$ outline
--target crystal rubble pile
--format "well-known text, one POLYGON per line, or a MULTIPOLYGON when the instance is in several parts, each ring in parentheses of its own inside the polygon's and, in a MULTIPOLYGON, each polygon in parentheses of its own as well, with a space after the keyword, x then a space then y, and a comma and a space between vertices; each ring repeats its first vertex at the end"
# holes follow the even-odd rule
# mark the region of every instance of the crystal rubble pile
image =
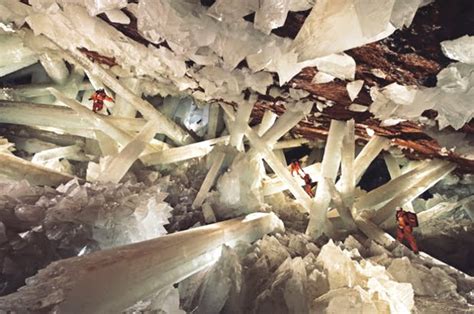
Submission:
POLYGON ((412 312, 429 313, 445 312, 446 307, 459 313, 468 313, 471 309, 467 300, 472 300, 473 278, 465 275, 447 265, 436 261, 424 255, 416 257, 405 248, 399 245, 388 250, 369 240, 360 241, 350 235, 344 242, 335 242, 331 240, 325 244, 316 244, 303 234, 288 232, 274 236, 267 236, 253 244, 230 249, 225 247, 218 262, 211 267, 184 280, 178 285, 181 303, 187 312, 202 313, 236 312, 253 313, 343 313, 347 312, 362 313, 408 313, 412 312))

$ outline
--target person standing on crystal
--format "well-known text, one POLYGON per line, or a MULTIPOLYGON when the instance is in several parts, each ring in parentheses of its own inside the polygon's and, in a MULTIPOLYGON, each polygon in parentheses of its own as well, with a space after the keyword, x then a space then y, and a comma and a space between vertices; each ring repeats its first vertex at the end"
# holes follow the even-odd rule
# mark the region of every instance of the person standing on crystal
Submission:
POLYGON ((413 228, 418 226, 418 222, 417 217, 415 213, 405 211, 401 208, 397 206, 396 215, 396 220, 398 224, 396 236, 398 241, 402 243, 403 239, 406 239, 410 246, 412 250, 415 254, 419 253, 415 238, 413 234, 413 228))
POLYGON ((305 173, 303 177, 302 175, 302 179, 304 180, 305 184, 304 188, 306 192, 310 197, 314 197, 314 194, 312 190, 312 180, 309 174, 305 173))
POLYGON ((296 173, 296 174, 303 178, 303 175, 305 175, 305 173, 302 169, 300 164, 298 160, 294 159, 290 164, 290 171, 292 176, 294 176, 295 171, 296 173))
POLYGON ((94 113, 96 113, 102 110, 104 106, 104 101, 110 101, 114 102, 113 98, 110 97, 106 94, 104 89, 98 89, 93 93, 89 99, 89 100, 93 100, 93 107, 92 109, 94 113))

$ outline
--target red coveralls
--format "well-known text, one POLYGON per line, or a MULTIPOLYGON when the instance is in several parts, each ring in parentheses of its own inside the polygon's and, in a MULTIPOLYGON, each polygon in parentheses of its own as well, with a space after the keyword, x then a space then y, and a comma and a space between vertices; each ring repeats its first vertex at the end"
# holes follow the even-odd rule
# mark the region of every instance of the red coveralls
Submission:
POLYGON ((97 112, 102 110, 104 105, 104 100, 110 101, 114 101, 111 97, 107 96, 107 95, 104 90, 97 90, 97 91, 93 93, 89 99, 89 100, 93 100, 93 112, 97 113, 97 112))
POLYGON ((294 176, 295 171, 297 175, 300 175, 300 171, 304 173, 301 168, 300 164, 298 161, 294 161, 290 163, 290 172, 292 176, 294 176))
POLYGON ((309 175, 310 174, 305 174, 303 178, 304 182, 305 180, 305 184, 304 188, 307 193, 310 197, 314 197, 314 195, 312 191, 312 187, 311 186, 312 180, 309 175))
POLYGON ((397 210, 396 215, 396 219, 398 224, 396 236, 398 241, 401 242, 405 239, 406 239, 414 253, 418 253, 418 248, 413 233, 413 228, 409 223, 407 215, 407 212, 406 212, 402 210, 397 210))

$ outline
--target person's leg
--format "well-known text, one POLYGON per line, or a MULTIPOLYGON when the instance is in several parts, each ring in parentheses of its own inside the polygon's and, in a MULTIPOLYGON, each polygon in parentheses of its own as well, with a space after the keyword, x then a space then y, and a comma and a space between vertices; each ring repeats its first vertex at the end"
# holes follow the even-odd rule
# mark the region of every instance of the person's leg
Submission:
POLYGON ((410 232, 406 232, 405 237, 411 248, 414 253, 418 253, 418 249, 416 241, 414 235, 410 232))
POLYGON ((397 241, 402 242, 402 241, 404 237, 404 233, 402 229, 397 227, 396 235, 397 241))

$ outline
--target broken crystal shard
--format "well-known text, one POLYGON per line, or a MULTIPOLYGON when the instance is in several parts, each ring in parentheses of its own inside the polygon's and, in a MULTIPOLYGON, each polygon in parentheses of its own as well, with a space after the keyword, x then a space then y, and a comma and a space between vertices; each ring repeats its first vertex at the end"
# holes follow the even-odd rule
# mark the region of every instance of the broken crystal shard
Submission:
POLYGON ((335 78, 335 77, 326 73, 322 72, 317 72, 313 78, 311 82, 311 83, 316 84, 322 84, 330 82, 334 80, 335 78))
POLYGON ((351 111, 356 112, 364 112, 368 110, 369 108, 368 106, 358 105, 360 104, 353 103, 347 108, 351 111))
MULTIPOLYGON (((327 178, 334 183, 338 172, 341 159, 341 154, 342 142, 345 132, 345 123, 341 121, 331 120, 327 143, 325 150, 321 167, 321 177, 327 178)), ((314 209, 311 210, 310 217, 306 233, 312 237, 317 237, 323 233, 323 228, 327 220, 326 216, 327 210, 331 200, 331 196, 329 192, 327 184, 325 181, 321 181, 318 185, 316 191, 314 209)))
POLYGON ((117 9, 105 11, 107 17, 112 23, 125 24, 129 24, 131 20, 130 19, 125 13, 120 10, 117 9))
POLYGON ((465 35, 465 36, 453 40, 445 41, 441 42, 441 48, 443 52, 448 58, 468 64, 474 64, 474 36, 465 35))
POLYGON ((209 203, 205 202, 202 206, 202 210, 205 222, 208 224, 217 222, 216 221, 216 218, 213 210, 211 205, 209 203))
POLYGON ((317 58, 313 61, 319 71, 325 73, 342 80, 353 80, 355 76, 356 64, 352 57, 344 53, 340 53, 338 54, 333 54, 323 57, 317 58))
POLYGON ((303 61, 336 53, 381 39, 390 35, 396 29, 389 23, 390 13, 385 6, 393 5, 393 0, 384 2, 384 6, 380 6, 378 3, 365 1, 351 0, 324 0, 317 1, 310 14, 304 23, 293 43, 296 53, 299 55, 298 60, 303 61), (355 7, 360 7, 363 12, 358 12, 355 7), (337 29, 337 34, 334 33, 333 29, 337 29), (362 2, 366 4, 362 7, 362 2))
POLYGON ((290 0, 279 0, 275 1, 269 0, 263 0, 259 2, 258 9, 255 14, 255 20, 254 22, 255 28, 260 30, 267 35, 270 34, 271 30, 280 27, 284 25, 289 9, 289 4, 290 0))
POLYGON ((218 259, 222 243, 233 246, 239 241, 252 242, 268 233, 284 231, 283 223, 273 214, 256 213, 248 216, 224 222, 180 232, 155 239, 56 262, 41 270, 38 275, 28 280, 28 284, 17 292, 6 297, 0 298, 0 307, 18 310, 43 310, 54 306, 60 311, 74 312, 79 309, 88 313, 119 312, 161 288, 166 287, 187 277, 210 265, 218 259), (170 244, 179 242, 181 258, 176 258, 175 246, 170 244), (134 265, 133 277, 136 280, 130 281, 130 264, 134 265), (88 284, 91 280, 95 284, 88 284))
POLYGON ((364 81, 362 80, 357 80, 352 82, 351 82, 346 85, 346 88, 348 92, 349 97, 353 102, 355 98, 356 99, 364 84, 364 81))
POLYGON ((405 26, 406 27, 410 26, 417 10, 422 4, 423 0, 396 0, 393 6, 392 15, 391 13, 390 21, 396 28, 401 29, 405 26))

